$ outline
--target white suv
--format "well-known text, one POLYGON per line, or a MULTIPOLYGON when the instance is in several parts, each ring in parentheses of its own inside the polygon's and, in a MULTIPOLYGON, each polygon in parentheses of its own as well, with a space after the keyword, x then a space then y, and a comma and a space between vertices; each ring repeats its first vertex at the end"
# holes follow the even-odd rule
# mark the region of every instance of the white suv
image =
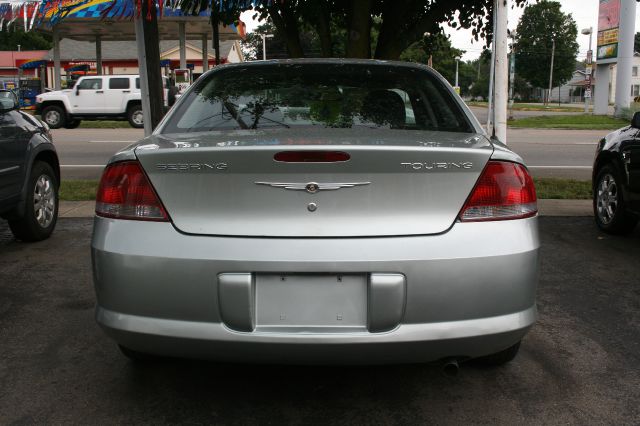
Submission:
MULTIPOLYGON (((77 128, 81 120, 98 120, 105 119, 120 120, 127 119, 133 128, 143 128, 143 115, 141 105, 140 81, 138 75, 106 75, 102 76, 86 76, 79 78, 72 89, 44 93, 36 97, 36 110, 51 128, 77 128)), ((172 104, 167 86, 167 79, 163 79, 163 89, 165 107, 172 104)))

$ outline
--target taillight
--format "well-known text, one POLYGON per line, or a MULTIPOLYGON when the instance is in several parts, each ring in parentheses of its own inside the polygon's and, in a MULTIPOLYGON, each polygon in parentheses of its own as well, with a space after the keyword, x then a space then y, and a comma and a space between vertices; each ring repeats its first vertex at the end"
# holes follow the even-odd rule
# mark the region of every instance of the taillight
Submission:
POLYGON ((135 161, 128 161, 111 164, 107 166, 102 175, 96 199, 96 214, 99 216, 122 219, 158 221, 168 221, 168 215, 139 163, 135 161))
POLYGON ((485 168, 476 185, 471 195, 468 199, 460 214, 460 221, 483 221, 517 219, 535 216, 537 212, 537 200, 535 188, 532 178, 524 166, 516 163, 497 161, 490 161, 485 168))

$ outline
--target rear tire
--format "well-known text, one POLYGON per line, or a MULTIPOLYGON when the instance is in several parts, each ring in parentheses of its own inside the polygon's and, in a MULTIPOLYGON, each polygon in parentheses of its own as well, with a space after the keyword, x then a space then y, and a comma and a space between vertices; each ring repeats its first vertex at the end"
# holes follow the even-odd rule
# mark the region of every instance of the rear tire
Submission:
POLYGON ((59 129, 65 124, 66 120, 66 114, 65 110, 61 107, 56 105, 52 105, 44 108, 42 112, 42 120, 52 129, 59 129))
POLYGON ((129 106, 127 110, 127 118, 131 126, 135 128, 143 128, 144 126, 143 113, 142 109, 141 104, 134 104, 129 106))
POLYGON ((33 165, 27 184, 27 195, 25 203, 24 216, 18 219, 8 221, 10 228, 14 236, 18 239, 27 242, 40 241, 49 237, 53 231, 57 222, 58 212, 58 193, 59 185, 52 167, 47 163, 39 161, 33 165))
POLYGON ((606 164, 597 174, 593 191, 593 202, 595 221, 599 229, 607 233, 622 235, 631 233, 634 229, 638 222, 638 218, 633 216, 627 211, 622 188, 623 180, 616 168, 611 164, 606 164))
POLYGON ((505 364, 513 360, 518 354, 521 343, 520 341, 514 345, 502 351, 482 357, 478 358, 475 360, 482 365, 489 366, 500 366, 505 364))
POLYGON ((77 119, 72 119, 74 120, 67 120, 63 127, 66 129, 73 129, 77 128, 81 124, 81 120, 77 119))

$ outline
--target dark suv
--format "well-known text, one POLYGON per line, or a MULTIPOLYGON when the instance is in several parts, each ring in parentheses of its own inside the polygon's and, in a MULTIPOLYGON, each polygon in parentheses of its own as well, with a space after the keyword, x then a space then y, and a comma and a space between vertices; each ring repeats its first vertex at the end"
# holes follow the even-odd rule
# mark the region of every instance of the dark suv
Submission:
POLYGON ((58 194, 60 178, 59 161, 47 126, 34 117, 18 110, 18 98, 12 91, 0 90, 0 216, 9 221, 9 225, 15 237, 24 241, 38 241, 49 237, 55 227, 58 213, 58 194))
POLYGON ((598 145, 593 170, 593 200, 595 219, 599 228, 606 232, 614 234, 627 234, 633 231, 640 218, 640 112, 636 112, 630 125, 611 133, 601 140, 598 145))

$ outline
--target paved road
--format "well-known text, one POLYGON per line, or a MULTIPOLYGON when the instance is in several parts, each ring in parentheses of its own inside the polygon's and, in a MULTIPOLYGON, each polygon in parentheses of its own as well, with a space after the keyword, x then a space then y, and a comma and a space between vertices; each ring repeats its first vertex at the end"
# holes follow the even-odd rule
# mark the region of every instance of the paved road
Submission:
MULTIPOLYGON (((569 177, 586 180, 590 179, 592 162, 596 143, 607 131, 581 131, 518 129, 509 129, 509 145, 524 158, 535 176, 569 177)), ((143 137, 143 131, 135 129, 62 129, 54 131, 54 140, 63 165, 63 174, 65 179, 98 179, 101 173, 102 167, 113 153, 143 137)))
POLYGON ((136 367, 123 358, 94 323, 89 250, 91 220, 62 219, 53 238, 30 246, 11 240, 0 224, 0 424, 164 424, 168 423, 267 424, 640 424, 640 266, 637 256, 640 246, 640 229, 627 238, 605 236, 596 230, 590 218, 541 218, 541 281, 538 293, 540 320, 524 341, 519 357, 506 367, 491 370, 465 364, 457 378, 444 377, 438 367, 419 365, 356 368, 318 367, 252 366, 175 361, 136 367))

